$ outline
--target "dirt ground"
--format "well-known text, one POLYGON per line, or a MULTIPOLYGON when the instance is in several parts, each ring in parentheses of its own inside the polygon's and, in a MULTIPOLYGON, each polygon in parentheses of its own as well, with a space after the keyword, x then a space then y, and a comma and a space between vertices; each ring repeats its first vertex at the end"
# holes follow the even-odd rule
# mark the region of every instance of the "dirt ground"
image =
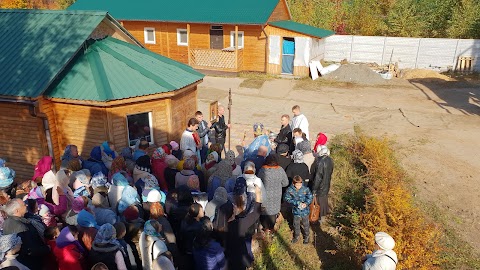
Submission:
POLYGON ((353 132, 354 126, 358 126, 367 134, 377 136, 386 136, 393 141, 398 159, 414 180, 416 197, 425 202, 432 203, 444 212, 450 226, 458 233, 461 238, 472 245, 476 251, 480 251, 480 171, 480 85, 461 82, 448 82, 437 79, 416 79, 408 80, 396 79, 387 86, 382 87, 370 86, 351 86, 341 87, 330 83, 303 90, 295 86, 298 81, 291 79, 276 79, 266 81, 260 89, 249 89, 238 86, 245 79, 237 78, 205 77, 204 82, 199 86, 198 99, 198 108, 204 112, 208 112, 210 102, 217 101, 226 106, 228 102, 228 89, 231 88, 233 95, 231 148, 240 150, 240 143, 246 131, 248 143, 252 138, 252 123, 262 122, 268 130, 279 132, 281 114, 291 114, 291 106, 299 104, 310 123, 310 136, 314 137, 320 130, 330 138, 338 134, 353 132))

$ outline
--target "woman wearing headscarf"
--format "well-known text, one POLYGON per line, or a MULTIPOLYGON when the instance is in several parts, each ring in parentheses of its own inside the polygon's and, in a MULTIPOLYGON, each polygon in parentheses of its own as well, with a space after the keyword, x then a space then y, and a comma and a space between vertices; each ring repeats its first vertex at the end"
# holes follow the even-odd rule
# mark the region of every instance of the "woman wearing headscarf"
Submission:
POLYGON ((393 238, 388 234, 384 232, 379 232, 375 234, 375 238, 376 250, 372 254, 366 255, 363 259, 363 270, 374 270, 378 269, 387 270, 395 270, 398 262, 397 254, 392 250, 395 246, 395 242, 393 238))
POLYGON ((121 199, 123 191, 125 187, 129 186, 129 182, 125 176, 127 173, 123 171, 119 171, 112 176, 112 184, 109 188, 108 195, 108 199, 111 205, 112 209, 117 209, 117 204, 120 199, 121 199))
POLYGON ((217 166, 217 170, 212 174, 208 180, 208 184, 207 189, 213 192, 208 192, 212 194, 216 189, 219 186, 224 186, 228 179, 232 179, 233 178, 232 173, 232 167, 229 161, 227 160, 223 160, 219 162, 217 166))
POLYGON ((11 234, 5 235, 0 235, 0 267, 3 269, 9 267, 16 267, 20 270, 31 270, 16 259, 18 255, 16 254, 21 250, 22 241, 20 237, 15 233, 11 234))
POLYGON ((266 158, 265 165, 261 169, 258 176, 263 182, 265 188, 266 198, 262 205, 265 209, 261 216, 260 220, 264 230, 268 232, 274 229, 274 224, 275 226, 277 216, 280 211, 282 194, 282 187, 288 186, 288 178, 283 168, 278 165, 277 156, 275 155, 270 155, 266 158))
POLYGON ((154 220, 158 221, 162 228, 161 232, 165 238, 165 242, 170 252, 175 255, 177 251, 176 238, 171 225, 167 218, 166 219, 164 209, 161 204, 157 202, 158 203, 153 203, 150 207, 150 213, 149 220, 154 220))
POLYGON ((81 239, 81 242, 85 248, 89 251, 91 250, 93 242, 97 233, 98 228, 99 228, 96 222, 95 218, 92 213, 91 213, 85 209, 81 210, 77 216, 77 220, 79 232, 79 239, 81 239))
POLYGON ((169 191, 174 189, 175 187, 175 177, 178 172, 177 167, 179 161, 175 156, 171 155, 166 155, 165 159, 167 166, 164 171, 164 177, 166 181, 167 185, 169 191))
POLYGON ((215 191, 214 195, 212 200, 208 202, 205 208, 205 216, 209 217, 212 221, 214 220, 217 209, 228 201, 228 197, 226 189, 223 187, 218 187, 215 191))
POLYGON ((51 170, 52 166, 52 157, 48 156, 44 156, 38 161, 35 167, 34 174, 32 180, 34 182, 38 184, 39 182, 41 185, 42 180, 44 175, 51 170))
POLYGON ((71 225, 62 229, 56 240, 56 245, 53 251, 58 263, 58 270, 81 270, 86 269, 85 250, 82 246, 78 240, 79 233, 77 227, 71 225))
POLYGON ((318 151, 320 146, 326 145, 328 139, 326 135, 320 132, 320 133, 317 134, 317 137, 316 142, 313 149, 313 153, 316 154, 318 151))
POLYGON ((205 173, 205 179, 207 179, 207 181, 216 169, 216 165, 218 164, 219 158, 218 153, 214 151, 213 151, 207 155, 205 163, 202 166, 205 173))
POLYGON ((165 157, 167 156, 163 148, 160 147, 154 150, 151 160, 152 168, 152 174, 155 176, 162 191, 168 192, 168 186, 165 177, 165 170, 168 166, 167 161, 166 163, 165 157))
POLYGON ((51 213, 56 216, 61 216, 68 211, 68 201, 67 196, 63 193, 63 189, 61 187, 57 187, 56 195, 57 193, 58 195, 58 202, 60 203, 56 204, 50 203, 45 200, 45 197, 41 188, 42 187, 35 187, 29 192, 28 197, 30 199, 35 199, 39 208, 43 205, 46 205, 51 213))
POLYGON ((232 177, 236 179, 236 178, 242 174, 242 170, 241 167, 236 164, 235 158, 235 154, 232 150, 228 150, 226 154, 226 159, 232 167, 232 177))
POLYGON ((88 211, 92 211, 88 208, 88 205, 89 201, 87 197, 83 196, 78 196, 73 200, 72 205, 72 209, 69 210, 66 216, 65 221, 68 225, 72 225, 74 226, 78 225, 77 220, 77 219, 79 212, 85 209, 88 211))
POLYGON ((147 177, 154 176, 150 174, 152 169, 151 166, 151 161, 149 155, 145 155, 140 157, 136 160, 136 165, 133 172, 133 178, 135 186, 140 196, 145 186, 145 180, 147 177))
POLYGON ((14 170, 7 167, 0 167, 0 190, 2 190, 6 192, 11 198, 15 198, 16 194, 15 186, 14 181, 16 174, 14 170))
POLYGON ((92 193, 90 182, 92 177, 90 173, 87 169, 83 169, 72 173, 70 177, 70 182, 74 182, 72 184, 73 190, 73 194, 74 198, 78 197, 79 196, 83 196, 90 197, 92 193))
POLYGON ((98 174, 96 173, 101 172, 105 175, 108 175, 109 170, 105 165, 102 160, 102 150, 100 146, 96 146, 91 151, 89 159, 84 161, 82 164, 82 168, 84 169, 88 169, 91 173, 93 175, 98 174))
POLYGON ((68 167, 69 161, 77 159, 81 165, 83 161, 82 159, 79 155, 78 151, 78 147, 75 145, 67 145, 61 158, 61 164, 60 169, 67 169, 68 167))
POLYGON ((195 160, 191 158, 189 158, 184 161, 183 166, 183 170, 182 170, 176 174, 175 179, 175 188, 177 188, 180 186, 185 185, 186 187, 189 177, 195 174, 194 170, 195 166, 195 160))
POLYGON ((156 220, 150 220, 145 223, 143 232, 140 238, 140 244, 141 256, 144 270, 150 270, 155 263, 158 258, 168 252, 168 249, 164 242, 163 237, 161 234, 161 225, 156 220))
POLYGON ((125 161, 127 171, 131 176, 133 173, 133 172, 135 165, 136 165, 134 160, 133 159, 133 155, 132 150, 130 147, 127 147, 123 148, 120 154, 124 159, 125 161))
POLYGON ((115 152, 115 146, 113 143, 106 141, 105 141, 100 145, 101 151, 101 159, 109 171, 110 169, 113 161, 118 155, 119 154, 115 152))
POLYGON ((117 172, 124 171, 126 172, 127 170, 125 159, 123 156, 120 155, 116 157, 112 162, 111 168, 110 168, 108 176, 108 180, 111 182, 113 175, 117 173, 117 172))
POLYGON ((304 185, 308 185, 307 184, 310 178, 310 174, 308 166, 304 163, 303 154, 300 150, 294 150, 292 154, 293 163, 292 163, 287 167, 286 172, 287 176, 289 180, 289 186, 291 185, 293 180, 294 176, 298 175, 299 176, 304 180, 304 185))
POLYGON ((301 142, 299 142, 296 146, 296 150, 300 150, 303 154, 304 163, 308 166, 309 170, 311 170, 311 167, 315 160, 315 157, 312 152, 311 148, 310 141, 305 140, 301 142))
POLYGON ((112 211, 109 206, 108 202, 107 197, 103 195, 100 193, 96 193, 92 198, 92 205, 94 206, 93 211, 97 224, 100 226, 107 223, 111 224, 115 224, 117 220, 115 212, 112 211))
POLYGON ((124 252, 123 248, 120 244, 116 238, 116 231, 113 225, 108 223, 101 226, 98 231, 93 242, 92 249, 88 255, 90 266, 92 266, 100 262, 104 263, 108 268, 110 270, 126 270, 127 268, 124 259, 124 252))

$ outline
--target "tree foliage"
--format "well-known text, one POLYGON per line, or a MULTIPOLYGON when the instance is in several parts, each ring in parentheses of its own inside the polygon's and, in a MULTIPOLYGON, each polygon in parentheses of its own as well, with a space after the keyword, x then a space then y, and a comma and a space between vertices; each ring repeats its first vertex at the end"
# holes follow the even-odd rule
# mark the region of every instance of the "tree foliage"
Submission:
POLYGON ((359 0, 287 0, 294 20, 315 26, 334 30, 340 34, 391 36, 422 37, 455 38, 480 38, 480 0, 359 0))

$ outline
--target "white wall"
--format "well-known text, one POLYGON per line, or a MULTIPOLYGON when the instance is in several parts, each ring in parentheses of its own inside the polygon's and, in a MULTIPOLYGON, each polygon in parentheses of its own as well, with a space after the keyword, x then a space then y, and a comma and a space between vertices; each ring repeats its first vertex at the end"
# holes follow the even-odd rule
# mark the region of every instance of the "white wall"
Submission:
POLYGON ((480 71, 480 40, 466 39, 453 39, 419 38, 387 37, 366 36, 334 35, 325 39, 325 46, 324 59, 327 61, 339 61, 346 59, 350 62, 370 63, 374 62, 381 65, 388 64, 391 58, 393 63, 398 62, 400 68, 419 68, 446 69, 449 67, 455 67, 457 60, 459 56, 467 56, 474 57, 473 66, 474 70, 480 71))

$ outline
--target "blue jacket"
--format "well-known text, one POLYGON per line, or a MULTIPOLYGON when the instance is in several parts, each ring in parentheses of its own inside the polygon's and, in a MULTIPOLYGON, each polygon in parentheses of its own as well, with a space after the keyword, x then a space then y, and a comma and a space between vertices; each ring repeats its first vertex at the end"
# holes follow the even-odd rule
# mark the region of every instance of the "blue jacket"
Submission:
POLYGON ((302 186, 298 191, 292 183, 287 189, 284 195, 284 200, 287 202, 292 205, 292 211, 295 217, 296 216, 301 216, 301 217, 309 215, 310 211, 309 212, 310 207, 309 206, 312 202, 313 196, 309 188, 304 186, 302 186), (300 209, 299 207, 301 203, 304 203, 308 206, 304 208, 305 209, 300 209))

